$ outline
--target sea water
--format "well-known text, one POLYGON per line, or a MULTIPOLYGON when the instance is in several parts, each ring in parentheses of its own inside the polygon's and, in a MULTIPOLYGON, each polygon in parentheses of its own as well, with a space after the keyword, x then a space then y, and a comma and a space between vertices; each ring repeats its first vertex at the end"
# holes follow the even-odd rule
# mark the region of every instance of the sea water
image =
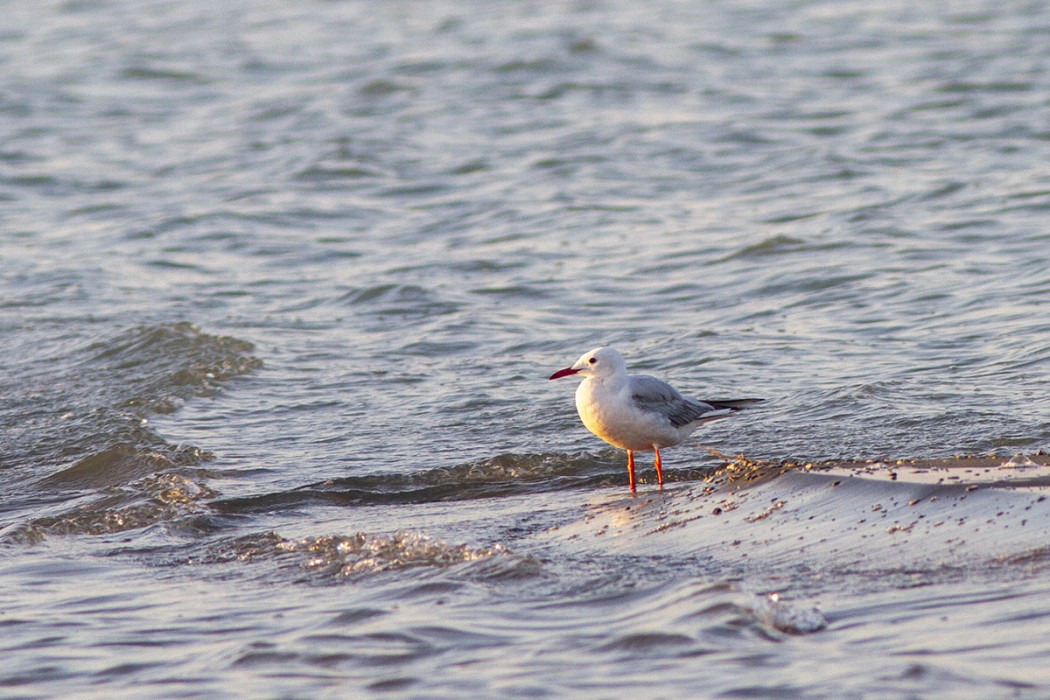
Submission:
POLYGON ((1040 698, 1050 696, 1047 474, 1038 453, 1050 444, 1050 41, 1050 10, 1040 2, 517 2, 65 2, 5 3, 0 39, 0 693, 6 697, 239 697, 1040 698), (617 345, 632 371, 658 375, 694 398, 765 397, 766 403, 704 428, 664 456, 667 485, 659 490, 644 458, 636 496, 626 488, 625 455, 586 432, 573 411, 573 381, 545 378, 600 344, 617 345))

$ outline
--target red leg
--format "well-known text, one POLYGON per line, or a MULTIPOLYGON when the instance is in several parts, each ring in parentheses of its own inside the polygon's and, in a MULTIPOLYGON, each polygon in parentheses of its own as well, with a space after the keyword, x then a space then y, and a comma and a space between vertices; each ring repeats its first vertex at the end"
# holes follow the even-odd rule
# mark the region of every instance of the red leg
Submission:
POLYGON ((662 463, 660 453, 658 447, 654 446, 655 456, 655 461, 654 463, 658 480, 658 484, 662 487, 663 483, 662 467, 662 463))
POLYGON ((636 490, 635 465, 634 456, 633 451, 629 450, 627 451, 628 459, 628 467, 630 488, 632 492, 636 490))

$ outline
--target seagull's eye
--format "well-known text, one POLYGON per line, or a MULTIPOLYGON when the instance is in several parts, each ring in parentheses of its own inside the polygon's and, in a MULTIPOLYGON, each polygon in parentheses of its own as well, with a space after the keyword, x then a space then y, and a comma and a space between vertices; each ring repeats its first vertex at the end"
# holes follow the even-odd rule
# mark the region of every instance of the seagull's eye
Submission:
POLYGON ((591 364, 595 364, 598 361, 596 357, 592 357, 587 361, 591 364))

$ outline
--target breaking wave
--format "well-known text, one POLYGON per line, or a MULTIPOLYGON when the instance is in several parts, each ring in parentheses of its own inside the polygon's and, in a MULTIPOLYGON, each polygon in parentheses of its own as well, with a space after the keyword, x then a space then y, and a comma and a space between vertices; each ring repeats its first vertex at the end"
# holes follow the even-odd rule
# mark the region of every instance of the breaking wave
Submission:
POLYGON ((243 536, 212 547, 209 553, 200 560, 204 563, 215 563, 234 560, 249 562, 274 561, 286 567, 290 566, 323 580, 339 579, 409 569, 447 569, 462 565, 487 564, 477 570, 484 578, 501 578, 533 575, 540 570, 541 564, 533 558, 517 556, 500 543, 487 547, 472 547, 465 544, 452 544, 419 532, 400 531, 387 535, 359 533, 351 535, 325 535, 316 537, 286 538, 272 532, 243 536))
POLYGON ((136 327, 111 337, 55 348, 42 348, 38 357, 22 360, 18 379, 0 387, 7 399, 0 408, 0 428, 7 439, 0 442, 0 484, 23 505, 31 504, 36 515, 30 522, 8 523, 3 532, 4 540, 33 542, 57 534, 100 534, 136 529, 202 510, 204 501, 216 495, 202 483, 198 467, 213 456, 194 445, 172 445, 150 428, 149 415, 172 413, 189 398, 213 396, 223 383, 258 368, 262 362, 250 354, 253 345, 235 338, 206 334, 186 322, 136 327))

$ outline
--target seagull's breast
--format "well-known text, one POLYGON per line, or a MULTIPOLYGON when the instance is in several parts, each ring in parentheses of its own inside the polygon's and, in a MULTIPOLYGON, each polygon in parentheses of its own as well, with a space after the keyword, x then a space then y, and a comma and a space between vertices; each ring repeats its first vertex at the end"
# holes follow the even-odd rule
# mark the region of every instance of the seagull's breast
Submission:
POLYGON ((655 413, 639 410, 633 403, 627 384, 599 382, 588 378, 581 382, 576 391, 576 406, 582 422, 594 434, 609 443, 620 448, 634 451, 651 450, 654 445, 661 447, 674 444, 680 441, 678 431, 663 417, 655 413))

